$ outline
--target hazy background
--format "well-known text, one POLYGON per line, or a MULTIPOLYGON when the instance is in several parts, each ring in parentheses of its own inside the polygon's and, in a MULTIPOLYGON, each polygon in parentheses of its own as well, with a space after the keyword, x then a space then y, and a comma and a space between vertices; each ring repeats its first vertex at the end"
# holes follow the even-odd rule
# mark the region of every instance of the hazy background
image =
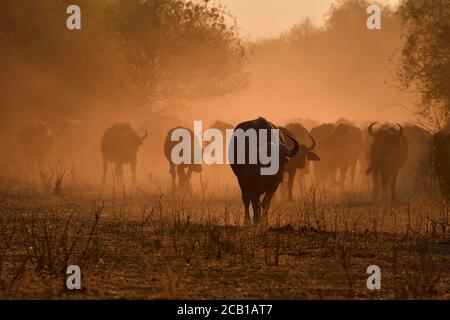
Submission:
MULTIPOLYGON (((77 1, 82 9, 82 31, 68 31, 65 25, 68 0, 33 2, 19 0, 0 2, 0 145, 5 152, 0 156, 1 164, 6 168, 12 163, 20 163, 21 155, 17 137, 24 126, 43 121, 56 133, 65 119, 77 119, 84 123, 90 137, 81 143, 86 150, 85 166, 94 178, 98 180, 101 165, 100 140, 105 128, 116 122, 129 122, 141 135, 146 128, 150 134, 140 153, 139 174, 160 173, 167 175, 167 163, 163 157, 162 146, 167 130, 178 125, 192 127, 194 120, 203 120, 206 127, 218 119, 235 124, 241 121, 263 116, 279 124, 298 119, 320 122, 333 122, 343 117, 360 123, 375 120, 399 122, 411 120, 416 98, 399 90, 396 75, 402 32, 399 19, 391 7, 382 8, 382 30, 368 30, 366 26, 368 2, 363 0, 334 1, 326 0, 224 0, 206 3, 199 1, 164 0, 145 1, 112 0, 107 2, 77 1)), ((393 6, 399 1, 382 1, 393 6)))
MULTIPOLYGON (((307 17, 311 18, 312 22, 317 25, 323 25, 326 15, 332 4, 338 3, 334 0, 244 0, 216 0, 212 2, 218 4, 230 10, 237 19, 242 35, 253 40, 260 38, 278 37, 283 32, 289 29, 300 21, 307 17)), ((401 1, 397 0, 383 0, 377 2, 381 4, 395 6, 401 1)))
MULTIPOLYGON (((248 87, 233 96, 220 97, 217 102, 206 106, 211 117, 223 117, 215 108, 228 110, 226 117, 233 122, 260 114, 276 121, 286 122, 288 118, 310 118, 320 121, 332 122, 341 117, 345 117, 356 121, 381 120, 406 121, 415 116, 410 110, 414 110, 415 98, 403 93, 399 90, 395 75, 401 46, 401 32, 398 19, 388 7, 383 8, 382 19, 382 30, 370 30, 366 29, 367 5, 360 1, 338 1, 322 0, 316 1, 298 0, 277 1, 273 0, 251 1, 223 0, 218 1, 235 14, 240 32, 243 36, 253 40, 248 43, 250 53, 249 64, 250 82, 248 87)), ((394 7, 400 1, 393 0, 380 2, 394 7)), ((204 117, 204 105, 201 112, 204 117)))

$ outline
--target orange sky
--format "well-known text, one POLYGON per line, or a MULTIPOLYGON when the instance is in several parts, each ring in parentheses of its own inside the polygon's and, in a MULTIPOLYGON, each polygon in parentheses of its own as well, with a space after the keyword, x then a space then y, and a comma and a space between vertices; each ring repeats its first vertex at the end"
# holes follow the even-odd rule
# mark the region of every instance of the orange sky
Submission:
MULTIPOLYGON (((228 8, 236 17, 243 36, 253 40, 262 37, 274 37, 296 24, 306 17, 311 17, 315 23, 320 24, 323 20, 324 15, 335 0, 215 0, 213 2, 222 4, 228 8)), ((381 0, 380 3, 393 5, 397 4, 400 0, 381 0)))

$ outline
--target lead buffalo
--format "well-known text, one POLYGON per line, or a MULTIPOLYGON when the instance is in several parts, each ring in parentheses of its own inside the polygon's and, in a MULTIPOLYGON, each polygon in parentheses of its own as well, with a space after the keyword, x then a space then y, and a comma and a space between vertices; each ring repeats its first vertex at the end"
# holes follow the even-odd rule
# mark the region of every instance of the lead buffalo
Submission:
MULTIPOLYGON (((301 182, 303 182, 305 175, 309 173, 309 161, 319 161, 320 159, 316 154, 311 151, 316 147, 316 142, 307 129, 305 129, 300 123, 291 123, 281 128, 283 135, 294 137, 300 144, 299 151, 296 156, 289 160, 285 167, 285 172, 288 176, 287 186, 288 196, 288 201, 293 201, 293 187, 295 176, 299 170, 301 182), (311 145, 308 148, 306 145, 307 143, 311 145)), ((294 146, 291 141, 286 141, 287 148, 293 148, 294 146)))
POLYGON ((385 127, 373 133, 373 127, 377 122, 373 122, 368 129, 369 134, 374 138, 370 148, 369 159, 369 166, 365 173, 372 174, 373 184, 373 197, 376 201, 379 197, 379 193, 380 181, 382 188, 384 199, 390 198, 391 201, 396 201, 396 190, 397 178, 400 170, 404 165, 407 159, 408 151, 408 141, 404 135, 402 126, 398 123, 399 131, 392 127, 385 127))
MULTIPOLYGON (((191 130, 183 127, 177 127, 170 130, 167 134, 164 145, 164 154, 169 163, 170 170, 169 170, 172 180, 172 192, 176 191, 177 189, 181 192, 189 192, 191 188, 190 184, 190 180, 193 172, 198 172, 199 174, 202 170, 202 166, 199 164, 195 164, 194 157, 194 139, 198 139, 191 130), (185 130, 189 133, 190 139, 191 153, 190 151, 191 157, 189 163, 185 163, 179 164, 175 163, 172 158, 172 152, 174 148, 180 141, 172 141, 172 136, 175 130, 185 130), (178 189, 176 183, 176 178, 178 175, 178 189)), ((179 156, 183 157, 183 150, 179 156)), ((199 146, 201 144, 197 141, 199 146)))
MULTIPOLYGON (((284 135, 279 130, 279 140, 278 169, 276 173, 272 175, 261 175, 261 169, 265 166, 258 160, 255 164, 251 164, 248 160, 253 152, 259 155, 259 149, 260 137, 258 133, 266 132, 267 137, 271 137, 270 130, 278 128, 274 125, 263 118, 261 118, 241 123, 235 129, 230 146, 230 152, 232 147, 234 148, 234 158, 230 159, 232 169, 237 178, 241 190, 242 198, 245 209, 245 214, 244 221, 246 225, 252 224, 249 212, 250 201, 253 209, 253 221, 254 225, 258 225, 261 212, 263 209, 262 218, 266 223, 268 220, 268 211, 270 202, 280 183, 283 177, 284 167, 288 160, 296 156, 299 151, 300 147, 297 141, 293 138, 289 136, 295 146, 290 151, 284 143, 285 141, 284 135), (244 150, 237 150, 237 132, 244 132, 245 135, 249 134, 255 129, 257 142, 250 146, 250 139, 245 138, 244 150), (245 156, 246 162, 242 164, 236 163, 238 152, 245 156), (261 204, 260 200, 260 195, 265 195, 261 204)), ((263 146, 268 150, 272 150, 274 142, 267 138, 267 145, 263 146)))
POLYGON ((102 184, 105 184, 107 171, 109 162, 115 163, 115 175, 120 181, 123 177, 123 165, 129 163, 131 166, 132 180, 134 184, 136 181, 136 176, 137 156, 138 148, 142 145, 144 140, 147 136, 147 130, 142 137, 138 135, 129 123, 117 123, 106 129, 106 130, 101 141, 101 150, 103 158, 103 169, 102 184))

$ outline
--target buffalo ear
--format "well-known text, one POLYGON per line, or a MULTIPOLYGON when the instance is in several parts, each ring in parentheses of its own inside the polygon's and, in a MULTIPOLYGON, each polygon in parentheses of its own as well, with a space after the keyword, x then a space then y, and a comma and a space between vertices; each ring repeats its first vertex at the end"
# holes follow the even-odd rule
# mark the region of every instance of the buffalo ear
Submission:
POLYGON ((307 159, 310 161, 320 161, 320 159, 318 155, 316 153, 312 152, 308 152, 307 155, 307 159))

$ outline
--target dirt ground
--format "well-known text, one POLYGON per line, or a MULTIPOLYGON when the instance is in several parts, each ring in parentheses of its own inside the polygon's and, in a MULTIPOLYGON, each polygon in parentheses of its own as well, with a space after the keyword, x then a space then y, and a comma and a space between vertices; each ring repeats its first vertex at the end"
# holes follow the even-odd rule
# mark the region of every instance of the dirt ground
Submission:
POLYGON ((268 227, 242 227, 243 209, 238 196, 208 197, 171 195, 143 190, 87 191, 54 195, 28 191, 23 193, 5 187, 0 193, 0 297, 4 299, 298 299, 450 299, 450 260, 449 207, 436 197, 419 197, 392 205, 373 204, 353 192, 335 199, 312 189, 305 190, 297 202, 289 203, 278 200, 273 203, 268 227), (80 265, 82 290, 69 290, 65 288, 67 265, 80 265), (367 289, 367 268, 377 264, 381 270, 381 290, 367 289))

